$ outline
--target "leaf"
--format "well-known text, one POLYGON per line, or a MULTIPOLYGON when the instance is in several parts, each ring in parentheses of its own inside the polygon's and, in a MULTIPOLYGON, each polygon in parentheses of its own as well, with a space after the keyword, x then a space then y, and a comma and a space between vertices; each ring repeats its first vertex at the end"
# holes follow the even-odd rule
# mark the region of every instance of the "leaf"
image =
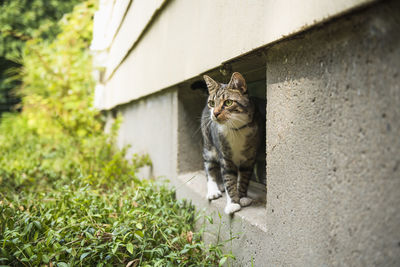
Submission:
POLYGON ((58 266, 56 267, 69 267, 69 265, 67 263, 63 262, 59 262, 55 264, 58 266))
POLYGON ((126 246, 126 248, 130 254, 133 254, 133 251, 134 247, 132 243, 128 243, 126 246))
POLYGON ((171 240, 171 244, 173 244, 177 242, 178 240, 179 242, 180 237, 178 237, 180 236, 176 237, 171 240))
POLYGON ((135 267, 136 267, 140 261, 139 259, 134 259, 136 260, 129 261, 125 267, 132 267, 130 266, 135 267))
POLYGON ((139 230, 143 229, 143 225, 141 223, 137 223, 136 226, 139 230))
POLYGON ((40 222, 39 221, 35 221, 33 222, 35 226, 36 226, 38 230, 41 230, 42 228, 42 226, 40 222))
POLYGON ((135 236, 136 237, 141 240, 144 236, 143 232, 138 230, 137 231, 136 230, 134 234, 135 236))
POLYGON ((185 248, 181 250, 180 253, 183 254, 187 253, 190 249, 191 248, 185 248))
POLYGON ((83 253, 80 257, 80 261, 81 261, 85 258, 91 253, 89 252, 85 252, 87 253, 83 253))
POLYGON ((33 237, 34 241, 36 241, 39 235, 39 232, 36 231, 34 235, 34 239, 33 237))
POLYGON ((75 257, 77 253, 75 249, 73 248, 72 247, 71 254, 74 258, 75 257))
POLYGON ((42 260, 44 263, 48 263, 50 261, 49 257, 45 254, 42 255, 42 260))
POLYGON ((114 246, 112 249, 112 253, 115 254, 118 249, 119 245, 119 243, 118 243, 115 245, 114 246))
POLYGON ((219 262, 219 266, 223 266, 224 262, 225 263, 227 259, 227 257, 222 257, 224 258, 221 258, 219 262))

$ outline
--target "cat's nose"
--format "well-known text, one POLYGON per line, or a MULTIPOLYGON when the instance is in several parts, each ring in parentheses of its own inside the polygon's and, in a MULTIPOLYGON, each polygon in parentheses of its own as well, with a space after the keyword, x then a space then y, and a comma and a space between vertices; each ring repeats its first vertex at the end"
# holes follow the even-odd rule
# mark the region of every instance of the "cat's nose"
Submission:
POLYGON ((218 117, 218 115, 222 112, 219 110, 216 111, 215 109, 213 113, 216 118, 218 117))

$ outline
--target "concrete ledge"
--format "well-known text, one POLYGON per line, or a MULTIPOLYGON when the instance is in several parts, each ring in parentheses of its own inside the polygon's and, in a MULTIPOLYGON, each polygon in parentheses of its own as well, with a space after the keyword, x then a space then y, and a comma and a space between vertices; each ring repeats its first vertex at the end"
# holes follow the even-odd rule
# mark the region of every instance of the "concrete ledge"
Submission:
POLYGON ((203 171, 197 171, 179 175, 175 180, 171 181, 176 189, 178 198, 190 199, 196 205, 197 209, 205 211, 205 214, 213 217, 214 225, 207 222, 199 222, 199 227, 202 223, 206 223, 204 236, 205 242, 215 242, 219 237, 219 240, 227 240, 234 238, 234 242, 228 242, 225 246, 226 251, 234 251, 236 258, 235 265, 238 266, 250 265, 252 261, 255 266, 263 266, 265 259, 265 252, 267 248, 266 240, 266 222, 265 193, 253 187, 249 191, 249 196, 255 200, 251 206, 244 208, 232 216, 225 215, 224 210, 226 200, 225 192, 222 198, 211 201, 206 200, 206 178, 203 171))

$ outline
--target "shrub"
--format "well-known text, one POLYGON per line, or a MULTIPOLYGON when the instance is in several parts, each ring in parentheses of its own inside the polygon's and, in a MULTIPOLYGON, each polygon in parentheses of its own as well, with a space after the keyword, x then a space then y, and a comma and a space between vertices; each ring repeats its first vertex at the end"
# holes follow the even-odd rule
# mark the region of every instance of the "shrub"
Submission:
POLYGON ((92 18, 95 6, 94 1, 89 1, 76 8, 74 12, 65 16, 59 23, 61 31, 55 40, 50 43, 39 37, 27 41, 23 59, 22 86, 19 92, 22 98, 22 114, 8 114, 3 116, 0 128, 0 147, 2 154, 0 161, 0 174, 2 186, 17 188, 41 185, 50 185, 54 186, 53 182, 62 183, 68 183, 72 177, 94 173, 101 174, 101 169, 114 157, 116 150, 105 141, 109 138, 102 133, 103 122, 100 112, 92 108, 93 88, 94 83, 91 77, 91 60, 88 50, 91 36, 92 18))
POLYGON ((93 12, 96 6, 94 0, 90 0, 77 7, 58 24, 62 32, 50 43, 38 37, 27 42, 24 53, 21 94, 22 98, 22 112, 18 114, 8 114, 3 117, 0 126, 0 242, 0 265, 27 266, 47 265, 52 266, 113 266, 117 265, 134 266, 213 266, 226 260, 229 255, 223 255, 219 246, 206 246, 201 242, 199 233, 193 233, 195 214, 193 206, 186 202, 176 200, 174 193, 163 184, 152 181, 139 181, 135 175, 137 168, 144 164, 151 164, 146 157, 135 157, 131 160, 126 160, 126 149, 118 150, 113 141, 117 131, 119 118, 108 136, 103 133, 104 120, 100 112, 92 108, 93 90, 94 83, 91 77, 91 60, 88 48, 90 42, 93 12))

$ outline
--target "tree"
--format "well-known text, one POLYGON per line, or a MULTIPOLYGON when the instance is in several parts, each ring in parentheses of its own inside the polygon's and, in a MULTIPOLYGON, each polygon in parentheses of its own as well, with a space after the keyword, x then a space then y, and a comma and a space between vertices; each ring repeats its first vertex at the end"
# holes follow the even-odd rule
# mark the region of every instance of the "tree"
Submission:
POLYGON ((9 111, 15 104, 19 102, 19 98, 13 93, 13 89, 19 86, 21 82, 19 74, 21 66, 21 55, 27 41, 34 37, 41 37, 42 39, 50 41, 56 37, 60 30, 57 21, 62 17, 64 13, 70 12, 76 4, 82 2, 82 0, 71 0, 67 1, 59 0, 4 0, 0 2, 0 114, 5 111, 9 111))

